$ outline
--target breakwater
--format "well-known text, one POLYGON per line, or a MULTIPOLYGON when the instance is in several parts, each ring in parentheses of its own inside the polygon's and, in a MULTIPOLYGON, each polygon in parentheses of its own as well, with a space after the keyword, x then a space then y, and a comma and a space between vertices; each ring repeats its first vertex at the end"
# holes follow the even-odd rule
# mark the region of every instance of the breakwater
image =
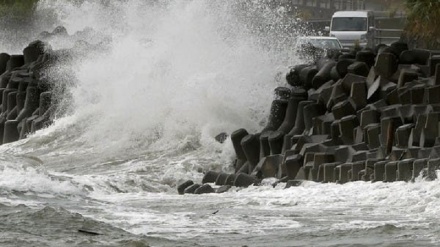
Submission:
POLYGON ((245 129, 237 129, 230 136, 236 155, 234 166, 235 172, 231 174, 214 171, 206 172, 200 184, 189 180, 177 187, 180 194, 189 193, 197 194, 227 191, 231 186, 243 187, 259 184, 264 178, 276 178, 278 182, 286 182, 286 187, 299 185, 302 181, 329 182, 343 183, 361 180, 375 182, 411 181, 420 176, 429 179, 436 179, 436 171, 440 166, 440 130, 439 126, 440 108, 440 56, 432 54, 430 50, 418 49, 408 49, 407 43, 395 42, 389 46, 380 45, 373 49, 354 50, 347 53, 329 53, 323 56, 313 50, 308 54, 314 58, 312 63, 297 64, 290 69, 286 76, 286 86, 275 88, 268 124, 258 133, 250 133, 245 129), (211 183, 219 187, 213 188, 211 183))
POLYGON ((53 119, 54 107, 51 103, 52 101, 52 95, 49 82, 44 78, 44 70, 52 63, 56 61, 56 56, 50 52, 51 50, 50 46, 46 43, 38 40, 31 43, 23 50, 23 54, 14 54, 0 53, 0 100, 1 104, 0 127, 0 143, 3 144, 13 142, 26 137, 27 135, 36 131, 50 124, 53 119))
POLYGON ((95 51, 99 51, 103 46, 93 45, 83 40, 77 39, 82 37, 76 37, 87 31, 78 32, 71 36, 68 35, 66 30, 63 26, 58 26, 51 32, 41 32, 37 39, 24 48, 22 54, 16 54, 0 53, 0 144, 4 144, 16 141, 22 139, 35 132, 50 125, 53 121, 57 112, 61 98, 67 96, 65 86, 73 83, 73 73, 58 68, 67 64, 76 56, 80 56, 85 57, 95 51), (55 50, 51 46, 49 41, 57 40, 59 42, 72 43, 72 48, 55 50), (52 73, 65 73, 54 80, 52 73))

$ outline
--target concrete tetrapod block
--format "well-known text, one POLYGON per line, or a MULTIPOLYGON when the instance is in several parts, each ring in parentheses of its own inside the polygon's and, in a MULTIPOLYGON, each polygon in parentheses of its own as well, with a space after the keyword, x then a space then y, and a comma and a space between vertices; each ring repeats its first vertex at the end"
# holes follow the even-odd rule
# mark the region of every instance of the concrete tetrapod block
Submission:
POLYGON ((374 68, 376 72, 378 75, 388 79, 397 71, 398 65, 397 59, 395 55, 390 53, 382 53, 377 56, 376 61, 374 68))
POLYGON ((318 103, 322 103, 326 107, 332 96, 332 94, 334 87, 334 82, 332 81, 329 82, 333 83, 328 87, 324 88, 319 92, 318 103))
POLYGON ((6 53, 1 53, 0 56, 0 75, 2 74, 6 71, 7 63, 10 57, 10 55, 6 53))
POLYGON ((220 187, 215 190, 215 193, 219 193, 218 194, 227 192, 232 186, 230 185, 224 185, 220 187))
POLYGON ((331 125, 335 120, 333 113, 326 113, 326 114, 319 117, 318 118, 321 122, 320 130, 319 134, 322 135, 330 135, 331 133, 331 125))
POLYGON ((395 161, 390 161, 385 165, 384 182, 392 182, 396 181, 397 175, 397 162, 395 161))
POLYGON ((16 93, 17 90, 15 89, 5 89, 3 90, 2 99, 2 113, 8 113, 8 109, 9 109, 8 105, 9 99, 8 101, 9 94, 14 93, 16 93))
POLYGON ((434 84, 436 85, 440 85, 440 64, 437 64, 436 66, 434 78, 434 84))
POLYGON ((194 184, 194 182, 192 180, 188 180, 178 186, 177 191, 178 189, 178 194, 184 195, 182 194, 184 194, 184 190, 190 186, 194 184))
POLYGON ((366 82, 362 81, 358 82, 355 82, 353 83, 351 88, 350 97, 353 101, 355 105, 356 110, 360 110, 364 108, 367 104, 367 89, 366 82))
MULTIPOLYGON (((397 109, 400 116, 405 124, 411 124, 415 122, 414 119, 415 114, 416 116, 415 109, 416 109, 414 105, 410 104, 411 105, 403 105, 398 107, 397 109)), ((420 110, 421 110, 421 108, 417 108, 420 110)), ((422 112, 424 112, 423 110, 422 112)))
POLYGON ((12 142, 19 140, 19 136, 20 134, 18 130, 18 126, 19 122, 16 120, 8 120, 7 122, 6 120, 4 127, 3 140, 3 144, 9 143, 12 142))
POLYGON ((386 80, 382 80, 380 86, 380 98, 385 99, 386 99, 389 93, 393 92, 393 90, 397 88, 397 84, 391 81, 386 80))
POLYGON ((420 143, 422 132, 426 124, 427 119, 427 115, 425 114, 421 114, 417 116, 417 120, 414 128, 412 129, 409 140, 409 145, 412 146, 419 146, 420 144, 420 143))
POLYGON ((357 75, 350 73, 349 73, 342 79, 341 84, 344 91, 347 95, 350 94, 352 86, 355 82, 366 82, 366 77, 364 76, 357 75))
POLYGON ((296 180, 288 180, 286 183, 285 189, 292 187, 296 187, 301 185, 302 184, 304 180, 298 180, 294 179, 296 180))
POLYGON ((425 100, 424 100, 426 104, 436 104, 440 103, 440 99, 439 94, 440 96, 440 85, 434 85, 436 86, 432 86, 425 88, 425 100))
POLYGON ((335 67, 338 75, 341 77, 339 78, 343 78, 347 75, 348 71, 348 66, 349 66, 356 61, 353 59, 347 59, 343 58, 345 59, 339 59, 335 67))
POLYGON ((385 165, 389 162, 384 160, 385 161, 379 161, 374 164, 374 169, 373 174, 371 180, 373 182, 384 181, 385 165))
POLYGON ((373 158, 374 159, 368 158, 365 161, 365 165, 364 170, 360 171, 362 172, 361 180, 364 181, 369 181, 373 178, 372 177, 374 178, 374 165, 380 160, 373 158))
POLYGON ((419 177, 423 170, 428 168, 428 159, 424 158, 422 159, 418 159, 414 160, 413 165, 412 173, 412 177, 411 180, 413 181, 418 177, 419 177))
POLYGON ((415 71, 410 69, 402 69, 400 72, 399 78, 398 80, 397 87, 399 88, 404 87, 407 82, 411 82, 418 79, 419 78, 419 74, 415 71))
POLYGON ((437 137, 439 136, 439 113, 437 112, 432 112, 427 114, 427 117, 425 125, 423 129, 422 130, 420 138, 420 146, 423 147, 430 147, 434 146, 436 138, 437 137))
POLYGON ((293 135, 289 134, 285 134, 287 135, 284 135, 283 145, 282 149, 282 153, 285 153, 292 148, 293 144, 296 144, 292 141, 293 135))
POLYGON ((332 87, 332 92, 329 100, 326 105, 327 110, 328 109, 332 109, 333 106, 339 102, 340 102, 348 98, 348 93, 345 92, 342 86, 342 82, 340 79, 339 81, 335 83, 332 87))
POLYGON ((391 105, 397 104, 401 104, 399 96, 399 92, 397 88, 391 91, 387 94, 385 99, 388 104, 391 105))
MULTIPOLYGON (((292 155, 288 156, 286 155, 285 159, 282 166, 285 170, 285 174, 289 179, 294 179, 296 178, 299 171, 303 165, 303 159, 301 155, 297 154, 296 155, 292 155)), ((279 177, 281 177, 280 175, 285 175, 283 174, 279 174, 278 178, 279 177)), ((283 169, 282 167, 281 171, 283 169)))
POLYGON ((302 134, 303 133, 305 128, 304 119, 304 108, 308 105, 314 103, 313 101, 302 101, 298 104, 297 115, 295 121, 295 125, 288 134, 289 135, 293 136, 302 134))
POLYGON ((236 171, 235 172, 236 174, 240 173, 244 173, 249 174, 249 170, 251 169, 249 161, 245 161, 241 166, 240 168, 236 167, 236 171))
POLYGON ((270 151, 269 138, 270 134, 271 136, 272 131, 267 131, 262 133, 261 133, 259 137, 259 158, 260 160, 265 157, 269 155, 270 155, 270 151))
POLYGON ((206 172, 202 180, 202 184, 208 183, 212 183, 216 182, 217 178, 221 173, 219 172, 211 171, 207 171, 209 172, 206 172))
POLYGON ((290 68, 290 70, 286 75, 286 81, 287 81, 289 85, 296 87, 301 85, 300 76, 300 74, 301 70, 310 65, 306 64, 300 64, 290 68))
POLYGON ((341 132, 340 131, 340 122, 339 120, 335 120, 331 125, 330 134, 331 139, 335 142, 339 141, 340 139, 341 132))
MULTIPOLYGON (((8 93, 7 106, 7 111, 5 111, 9 114, 12 110, 13 111, 14 108, 16 108, 16 100, 17 92, 15 91, 8 93)), ((16 112, 15 116, 17 114, 16 112)), ((13 120, 12 118, 11 120, 13 120)))
MULTIPOLYGON (((240 170, 245 168, 242 167, 248 164, 248 162, 247 161, 239 159, 235 159, 233 165, 235 173, 236 173, 240 170)), ((245 170, 248 171, 249 168, 247 166, 245 170)), ((34 126, 35 125, 31 126, 34 127, 34 126)))
POLYGON ((361 50, 356 53, 356 61, 363 62, 369 67, 371 67, 374 65, 375 61, 375 56, 374 52, 366 50, 361 50))
POLYGON ((6 70, 11 71, 15 68, 17 68, 23 66, 25 64, 24 61, 24 56, 22 55, 11 55, 7 63, 6 70))
POLYGON ((365 165, 364 161, 356 161, 351 164, 351 170, 348 172, 349 176, 349 181, 360 181, 359 172, 364 169, 365 165))
POLYGON ((349 145, 354 144, 354 128, 355 128, 360 125, 359 124, 358 120, 356 116, 357 115, 351 115, 343 117, 340 121, 339 124, 340 139, 344 142, 342 143, 347 144, 349 145))
POLYGON ((400 54, 404 51, 408 50, 409 48, 408 49, 408 44, 405 42, 400 41, 396 41, 392 43, 391 42, 390 47, 397 53, 395 53, 397 57, 400 57, 400 54))
POLYGON ((235 174, 231 174, 226 178, 225 183, 225 185, 233 186, 234 184, 234 183, 236 176, 235 174))
POLYGON ((439 170, 440 168, 440 158, 435 158, 437 159, 432 159, 428 160, 427 175, 427 179, 430 180, 435 180, 437 177, 436 170, 439 170))
POLYGON ((366 142, 363 129, 359 126, 358 126, 353 130, 354 132, 354 144, 358 144, 363 143, 367 144, 364 142, 366 142))
POLYGON ((400 63, 405 64, 415 64, 426 65, 432 53, 428 50, 420 49, 411 49, 413 50, 408 50, 404 51, 400 54, 399 59, 400 63))
MULTIPOLYGON (((311 167, 309 171, 309 180, 317 182, 322 182, 324 179, 324 164, 334 162, 334 155, 325 153, 315 153, 313 163, 310 163, 311 167)), ((310 164, 306 164, 306 166, 308 165, 310 164)))
POLYGON ((38 40, 31 42, 23 51, 24 56, 24 60, 25 64, 29 64, 35 61, 39 58, 39 56, 44 54, 46 50, 51 49, 49 44, 46 43, 39 40, 38 40))
POLYGON ((333 81, 339 81, 337 80, 341 79, 341 77, 338 72, 336 66, 336 64, 330 71, 330 76, 333 81))
POLYGON ((282 152, 284 137, 284 133, 279 131, 274 131, 269 135, 268 140, 269 145, 270 149, 270 155, 274 155, 281 154, 282 152))
POLYGON ((407 104, 411 104, 411 92, 409 88, 402 88, 402 90, 399 90, 399 101, 400 101, 402 105, 407 104))
POLYGON ((389 105, 391 106, 382 107, 381 110, 381 118, 395 118, 400 117, 400 114, 399 109, 401 109, 401 105, 389 105))
POLYGON ((282 100, 288 100, 290 98, 291 94, 291 90, 289 88, 285 87, 276 87, 274 90, 274 95, 275 99, 282 100))
POLYGON ((330 72, 333 67, 335 67, 336 62, 332 60, 328 60, 319 70, 313 78, 312 81, 312 86, 314 89, 318 89, 320 87, 325 83, 330 80, 331 80, 330 72))
POLYGON ((343 145, 336 147, 334 153, 335 159, 338 163, 339 162, 343 163, 348 162, 352 160, 352 156, 355 154, 356 150, 353 149, 353 146, 343 145))
POLYGON ((203 184, 194 191, 194 194, 200 194, 215 193, 215 190, 210 186, 212 185, 207 184, 203 184))
POLYGON ((20 112, 16 120, 21 121, 25 118, 32 116, 33 112, 38 109, 39 101, 39 95, 38 90, 36 87, 30 86, 27 88, 25 104, 24 108, 20 112))
POLYGON ((288 104, 288 101, 283 99, 277 99, 273 100, 271 105, 270 112, 267 125, 266 126, 262 131, 262 133, 266 132, 267 131, 274 131, 278 129, 281 125, 283 122, 285 117, 288 104))
MULTIPOLYGON (((435 76, 436 72, 437 63, 438 64, 440 64, 440 55, 432 55, 429 59, 428 63, 430 68, 430 72, 429 76, 435 76)), ((0 71, 1 73, 1 69, 0 71)))
POLYGON ((407 148, 409 144, 409 138, 412 130, 414 126, 414 124, 405 124, 401 126, 399 126, 396 130, 396 139, 395 137, 396 142, 396 146, 400 148, 407 148))
POLYGON ((194 194, 194 192, 202 185, 198 184, 195 184, 191 185, 184 190, 184 194, 194 194))
POLYGON ((407 182, 411 180, 412 176, 412 172, 414 159, 404 159, 406 160, 399 161, 397 164, 397 170, 396 181, 405 181, 407 182))
POLYGON ((237 159, 244 160, 246 160, 246 157, 243 151, 241 144, 242 139, 249 134, 245 129, 242 128, 235 131, 231 134, 231 139, 233 146, 237 159))
POLYGON ((344 117, 350 115, 354 115, 356 114, 355 105, 352 103, 354 102, 349 100, 345 100, 343 101, 338 103, 334 105, 332 109, 331 109, 335 119, 338 120, 339 120, 344 117))
POLYGON ((313 152, 311 153, 307 153, 303 156, 301 157, 304 157, 303 162, 303 166, 301 167, 300 168, 296 175, 295 179, 304 180, 309 180, 309 176, 310 170, 313 166, 314 158, 315 153, 313 152))
POLYGON ((391 161, 398 161, 403 160, 408 150, 407 148, 403 148, 393 147, 389 155, 388 159, 391 161))
POLYGON ((308 96, 307 91, 302 88, 296 88, 291 91, 291 96, 289 100, 288 101, 288 105, 286 110, 286 114, 283 122, 277 130, 283 133, 289 133, 294 126, 296 121, 297 113, 299 102, 306 100, 308 96))
POLYGON ((430 156, 432 151, 433 151, 433 148, 420 148, 418 151, 417 158, 421 159, 423 158, 430 157, 434 158, 438 158, 439 157, 434 157, 430 156))
POLYGON ((366 63, 358 61, 356 61, 348 66, 347 69, 348 73, 351 74, 349 73, 353 74, 366 77, 367 76, 368 76, 370 68, 369 67, 366 63))
POLYGON ((217 177, 216 182, 215 180, 215 185, 219 185, 221 186, 226 184, 226 181, 227 177, 231 174, 224 173, 220 173, 217 177))
POLYGON ((312 87, 312 83, 313 79, 318 72, 318 70, 316 66, 312 65, 304 68, 301 70, 299 76, 302 87, 303 86, 307 89, 313 88, 312 87))
POLYGON ((249 169, 248 174, 256 167, 259 161, 260 157, 260 150, 259 135, 255 135, 249 134, 251 135, 248 135, 242 139, 241 144, 242 147, 247 160, 249 161, 249 169))
MULTIPOLYGON (((326 183, 329 182, 336 182, 336 179, 335 168, 341 164, 340 162, 334 162, 332 163, 328 163, 321 165, 323 167, 322 172, 323 170, 323 178, 322 182, 326 183)), ((317 176, 320 177, 320 174, 317 176)))
POLYGON ((241 174, 236 174, 234 182, 234 186, 239 187, 247 187, 251 185, 257 184, 259 181, 258 179, 253 176, 247 174, 239 173, 241 174))
POLYGON ((349 175, 351 171, 352 167, 352 163, 346 163, 336 166, 335 170, 336 170, 335 172, 339 171, 338 177, 336 178, 336 182, 342 184, 350 181, 349 175))
POLYGON ((380 117, 381 115, 379 111, 375 110, 371 109, 373 110, 363 110, 360 116, 360 126, 364 129, 367 125, 375 123, 380 123, 380 117))
POLYGON ((262 158, 256 167, 252 172, 251 175, 261 179, 272 177, 279 177, 278 174, 279 167, 280 167, 283 161, 284 157, 283 155, 272 155, 262 158))
POLYGON ((421 84, 415 86, 410 89, 411 100, 411 104, 423 104, 424 102, 425 94, 425 90, 426 86, 421 84))
POLYGON ((305 129, 306 131, 310 131, 313 126, 313 118, 317 117, 325 113, 325 107, 317 103, 311 103, 313 104, 308 104, 308 105, 304 107, 303 115, 304 117, 304 123, 305 129))
POLYGON ((394 137, 395 131, 398 127, 402 125, 402 122, 400 117, 383 117, 381 120, 381 143, 386 149, 385 148, 387 155, 391 152, 393 144, 394 144, 394 137))

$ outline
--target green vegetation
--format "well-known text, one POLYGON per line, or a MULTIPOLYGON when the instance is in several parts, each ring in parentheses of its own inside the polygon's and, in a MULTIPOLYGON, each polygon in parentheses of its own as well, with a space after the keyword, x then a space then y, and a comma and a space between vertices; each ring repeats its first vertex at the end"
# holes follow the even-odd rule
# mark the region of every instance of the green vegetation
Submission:
POLYGON ((408 23, 406 29, 409 35, 417 39, 424 40, 425 45, 429 47, 433 47, 438 48, 440 43, 440 0, 407 0, 405 1, 407 9, 408 23))
POLYGON ((33 11, 35 7, 38 0, 0 0, 0 16, 5 17, 25 18, 29 18, 33 11))

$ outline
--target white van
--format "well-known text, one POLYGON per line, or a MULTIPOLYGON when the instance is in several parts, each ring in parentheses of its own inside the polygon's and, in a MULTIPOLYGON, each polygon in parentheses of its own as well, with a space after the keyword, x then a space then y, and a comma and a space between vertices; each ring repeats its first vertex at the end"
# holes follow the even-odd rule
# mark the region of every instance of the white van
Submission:
POLYGON ((345 48, 349 48, 354 47, 357 42, 361 47, 374 47, 374 38, 373 40, 374 32, 374 15, 372 11, 338 11, 333 14, 330 27, 325 27, 326 31, 329 31, 329 36, 335 37, 339 39, 339 40, 345 48))

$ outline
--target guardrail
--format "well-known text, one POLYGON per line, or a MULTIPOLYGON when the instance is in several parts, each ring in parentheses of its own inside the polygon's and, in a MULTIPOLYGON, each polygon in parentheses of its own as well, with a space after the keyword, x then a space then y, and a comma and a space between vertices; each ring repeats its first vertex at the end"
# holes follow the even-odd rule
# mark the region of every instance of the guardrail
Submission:
POLYGON ((375 29, 374 34, 374 39, 376 44, 381 44, 381 43, 385 44, 389 44, 400 39, 400 35, 403 31, 403 29, 375 29), (393 34, 398 33, 398 35, 396 35, 393 34), (388 36, 383 36, 386 35, 388 36))

